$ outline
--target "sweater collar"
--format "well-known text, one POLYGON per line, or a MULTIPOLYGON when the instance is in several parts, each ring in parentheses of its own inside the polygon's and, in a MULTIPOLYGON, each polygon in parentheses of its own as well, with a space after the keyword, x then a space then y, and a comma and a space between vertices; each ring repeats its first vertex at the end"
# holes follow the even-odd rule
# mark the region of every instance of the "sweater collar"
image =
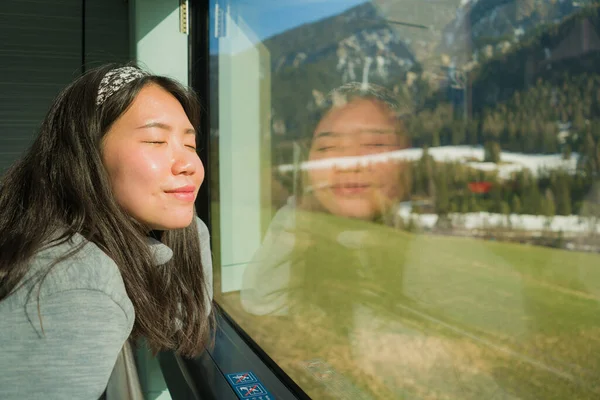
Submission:
POLYGON ((156 239, 151 237, 147 237, 146 241, 149 247, 154 258, 154 264, 157 266, 165 264, 171 260, 173 256, 173 252, 171 248, 156 239))

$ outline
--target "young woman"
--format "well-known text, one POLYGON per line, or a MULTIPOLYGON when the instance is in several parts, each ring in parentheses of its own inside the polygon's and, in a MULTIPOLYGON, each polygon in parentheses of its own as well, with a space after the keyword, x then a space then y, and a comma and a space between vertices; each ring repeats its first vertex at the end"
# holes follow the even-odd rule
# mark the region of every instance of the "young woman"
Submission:
POLYGON ((144 337, 152 351, 172 349, 183 355, 194 355, 202 351, 212 328, 212 266, 207 227, 195 216, 194 201, 204 178, 204 168, 195 150, 200 105, 193 93, 171 79, 149 74, 133 66, 115 67, 109 66, 92 71, 79 78, 60 93, 52 105, 30 150, 0 180, 0 355, 0 398, 91 399, 102 395, 118 355, 128 337, 144 337))

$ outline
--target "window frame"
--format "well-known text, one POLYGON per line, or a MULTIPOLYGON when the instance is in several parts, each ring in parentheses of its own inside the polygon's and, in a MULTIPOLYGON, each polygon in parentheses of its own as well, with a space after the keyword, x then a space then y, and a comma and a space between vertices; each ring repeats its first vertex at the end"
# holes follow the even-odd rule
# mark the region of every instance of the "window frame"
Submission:
MULTIPOLYGON (((275 399, 311 399, 308 395, 284 372, 214 300, 213 305, 217 327, 214 337, 214 346, 195 358, 185 358, 171 351, 159 353, 158 359, 171 396, 175 400, 199 399, 218 400, 239 399, 224 374, 252 370, 275 399)), ((210 28, 209 1, 190 2, 190 20, 191 30, 188 39, 188 50, 190 55, 189 74, 190 85, 202 101, 203 108, 199 130, 202 134, 197 137, 198 153, 205 169, 205 181, 199 191, 195 205, 197 214, 206 224, 211 232, 211 211, 210 207, 211 191, 209 182, 212 172, 210 166, 210 97, 209 64, 210 28)))

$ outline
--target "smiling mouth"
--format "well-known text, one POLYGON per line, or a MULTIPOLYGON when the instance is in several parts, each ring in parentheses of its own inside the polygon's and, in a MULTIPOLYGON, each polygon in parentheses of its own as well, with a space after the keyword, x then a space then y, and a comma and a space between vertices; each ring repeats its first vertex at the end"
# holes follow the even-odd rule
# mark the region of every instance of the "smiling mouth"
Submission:
POLYGON ((358 195, 363 193, 367 191, 372 185, 360 183, 347 183, 345 184, 340 184, 334 185, 330 188, 336 195, 343 196, 347 196, 358 195))
POLYGON ((195 200, 195 192, 193 191, 168 191, 170 192, 165 192, 165 193, 174 198, 185 202, 194 202, 195 200))

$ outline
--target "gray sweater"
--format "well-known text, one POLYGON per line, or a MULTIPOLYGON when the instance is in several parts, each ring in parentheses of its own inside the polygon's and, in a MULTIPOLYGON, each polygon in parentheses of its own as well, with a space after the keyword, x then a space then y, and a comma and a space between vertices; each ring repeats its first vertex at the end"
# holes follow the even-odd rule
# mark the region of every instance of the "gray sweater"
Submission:
MULTIPOLYGON (((32 291, 32 286, 24 286, 0 303, 0 400, 25 399, 96 399, 103 393, 120 350, 131 332, 135 317, 133 306, 126 292, 122 278, 116 264, 93 243, 88 242, 79 253, 53 267, 41 287, 40 298, 40 308, 45 335, 42 334, 37 305, 37 287, 32 291)), ((77 234, 71 242, 38 253, 31 262, 31 272, 38 271, 79 243, 86 240, 77 234)), ((208 230, 203 222, 197 218, 199 232, 203 269, 208 283, 207 294, 212 301, 212 263, 208 230)), ((172 257, 172 251, 162 243, 149 238, 148 243, 155 256, 157 265, 164 264, 172 257)))

